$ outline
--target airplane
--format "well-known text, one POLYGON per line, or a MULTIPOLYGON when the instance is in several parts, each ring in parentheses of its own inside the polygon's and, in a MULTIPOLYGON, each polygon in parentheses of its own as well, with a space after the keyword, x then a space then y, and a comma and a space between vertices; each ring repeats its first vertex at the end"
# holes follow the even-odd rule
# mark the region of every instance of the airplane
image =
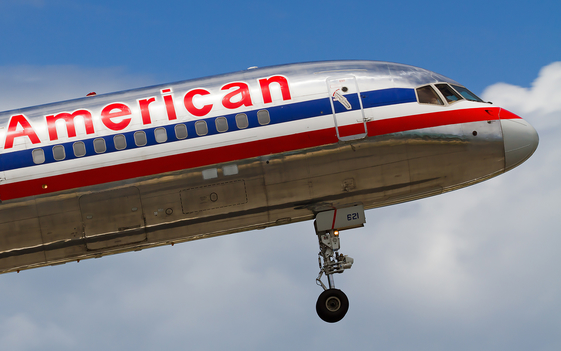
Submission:
POLYGON ((516 114, 482 100, 460 83, 437 73, 409 65, 377 61, 350 60, 300 63, 249 69, 233 73, 106 94, 94 94, 72 100, 0 112, 0 274, 116 254, 313 219, 320 250, 318 257, 320 269, 316 282, 323 290, 315 306, 320 319, 333 324, 344 317, 349 307, 348 297, 334 285, 334 275, 349 269, 355 260, 340 252, 340 231, 365 226, 365 210, 421 199, 473 185, 513 169, 531 156, 538 146, 539 136, 531 125, 516 114))

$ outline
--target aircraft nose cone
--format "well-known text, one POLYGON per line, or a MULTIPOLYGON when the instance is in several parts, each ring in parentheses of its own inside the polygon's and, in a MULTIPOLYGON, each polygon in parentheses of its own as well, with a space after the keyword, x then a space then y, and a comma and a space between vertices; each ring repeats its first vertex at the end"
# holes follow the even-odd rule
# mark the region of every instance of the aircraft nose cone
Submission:
POLYGON ((505 172, 519 165, 529 158, 536 150, 539 142, 539 138, 537 132, 529 123, 522 119, 500 119, 503 135, 505 155, 505 172))

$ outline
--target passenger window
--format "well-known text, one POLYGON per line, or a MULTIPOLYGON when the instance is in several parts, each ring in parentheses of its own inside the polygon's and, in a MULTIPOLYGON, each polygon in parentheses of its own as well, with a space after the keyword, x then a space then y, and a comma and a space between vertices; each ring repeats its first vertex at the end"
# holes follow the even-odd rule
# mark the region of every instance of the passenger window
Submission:
POLYGON ((183 139, 187 138, 188 134, 186 125, 184 124, 179 124, 175 126, 175 135, 177 139, 183 139))
POLYGON ((207 121, 197 121, 195 124, 195 128, 197 135, 202 136, 208 134, 208 128, 206 122, 207 121))
POLYGON ((65 151, 63 146, 61 145, 56 145, 58 146, 54 146, 52 150, 54 159, 58 161, 66 159, 65 158, 65 151))
POLYGON ((167 140, 167 133, 165 129, 166 128, 156 128, 154 131, 156 142, 161 143, 166 142, 167 140))
POLYGON ((448 84, 436 84, 436 86, 440 91, 447 101, 448 103, 452 103, 457 101, 463 99, 460 95, 453 90, 448 84))
POLYGON ((33 161, 35 164, 41 164, 45 162, 45 157, 43 149, 36 149, 32 151, 32 155, 33 161))
POLYGON ((479 102, 483 102, 484 101, 467 89, 467 88, 455 85, 452 85, 453 88, 463 97, 468 100, 473 101, 479 102))
POLYGON ((259 124, 262 125, 266 125, 270 123, 270 116, 268 110, 261 110, 257 112, 257 116, 259 124))
POLYGON ((228 126, 227 119, 224 117, 217 117, 215 121, 216 127, 218 132, 225 132, 228 130, 228 126))
POLYGON ((246 114, 244 113, 239 113, 241 114, 237 114, 235 118, 237 127, 240 129, 244 129, 248 127, 248 119, 246 114))
POLYGON ((441 99, 438 95, 430 85, 426 86, 424 86, 416 89, 419 103, 423 103, 440 105, 444 105, 444 104, 441 99))
POLYGON ((147 144, 147 140, 146 133, 143 131, 138 131, 134 133, 135 146, 144 146, 147 144))
POLYGON ((73 145, 74 156, 79 157, 85 156, 86 152, 85 144, 84 143, 80 141, 81 142, 75 142, 73 145))
POLYGON ((126 148, 126 140, 124 135, 115 135, 113 139, 115 147, 118 150, 122 150, 126 148))
POLYGON ((104 153, 106 150, 106 144, 104 139, 103 138, 99 138, 94 140, 94 149, 96 153, 104 153))

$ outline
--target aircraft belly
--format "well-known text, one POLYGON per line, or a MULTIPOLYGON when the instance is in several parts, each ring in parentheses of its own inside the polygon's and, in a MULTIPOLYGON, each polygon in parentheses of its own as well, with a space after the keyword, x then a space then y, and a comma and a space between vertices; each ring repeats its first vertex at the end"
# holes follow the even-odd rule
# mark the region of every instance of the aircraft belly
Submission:
MULTIPOLYGON (((39 217, 39 222, 44 245, 70 240, 82 239, 83 235, 83 224, 80 210, 68 210, 68 212, 61 212, 39 217)), ((46 261, 54 261, 82 254, 87 251, 86 241, 80 244, 58 248, 51 247, 51 249, 44 251, 46 261)))
POLYGON ((237 207, 248 203, 248 198, 245 180, 240 179, 236 180, 230 180, 212 184, 189 188, 180 191, 181 204, 182 214, 190 216, 197 217, 209 211, 218 210, 219 212, 232 210, 228 207, 237 207))
POLYGON ((135 243, 146 240, 144 214, 141 201, 140 193, 138 187, 126 187, 105 191, 82 195, 79 200, 83 226, 83 233, 88 251, 135 243))
MULTIPOLYGON (((10 252, 22 247, 39 247, 43 244, 38 217, 33 218, 21 219, 0 223, 0 232, 3 234, 0 238, 0 246, 3 251, 10 252)), ((15 255, 11 255, 6 257, 0 261, 0 270, 8 269, 16 266, 36 263, 37 262, 45 262, 45 253, 40 249, 22 257, 15 255)))

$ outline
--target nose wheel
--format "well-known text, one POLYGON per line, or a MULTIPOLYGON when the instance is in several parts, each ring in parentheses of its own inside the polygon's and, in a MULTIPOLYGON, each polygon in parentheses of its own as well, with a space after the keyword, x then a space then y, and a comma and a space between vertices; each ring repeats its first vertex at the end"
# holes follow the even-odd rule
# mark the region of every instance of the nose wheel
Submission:
POLYGON ((321 286, 324 290, 320 295, 316 304, 316 310, 319 317, 326 322, 331 323, 340 321, 347 313, 349 306, 349 302, 347 296, 340 290, 335 288, 333 275, 336 273, 341 273, 345 270, 351 268, 354 260, 346 255, 337 253, 340 247, 339 231, 335 230, 318 231, 315 223, 316 231, 318 237, 320 249, 318 256, 318 260, 320 271, 316 280, 317 285, 321 286), (324 274, 327 277, 328 287, 323 283, 321 279, 324 274))
POLYGON ((348 310, 349 306, 349 302, 347 297, 344 292, 338 289, 332 288, 323 291, 320 295, 317 301, 316 306, 316 310, 319 317, 325 322, 332 323, 340 321, 346 314, 348 310))

